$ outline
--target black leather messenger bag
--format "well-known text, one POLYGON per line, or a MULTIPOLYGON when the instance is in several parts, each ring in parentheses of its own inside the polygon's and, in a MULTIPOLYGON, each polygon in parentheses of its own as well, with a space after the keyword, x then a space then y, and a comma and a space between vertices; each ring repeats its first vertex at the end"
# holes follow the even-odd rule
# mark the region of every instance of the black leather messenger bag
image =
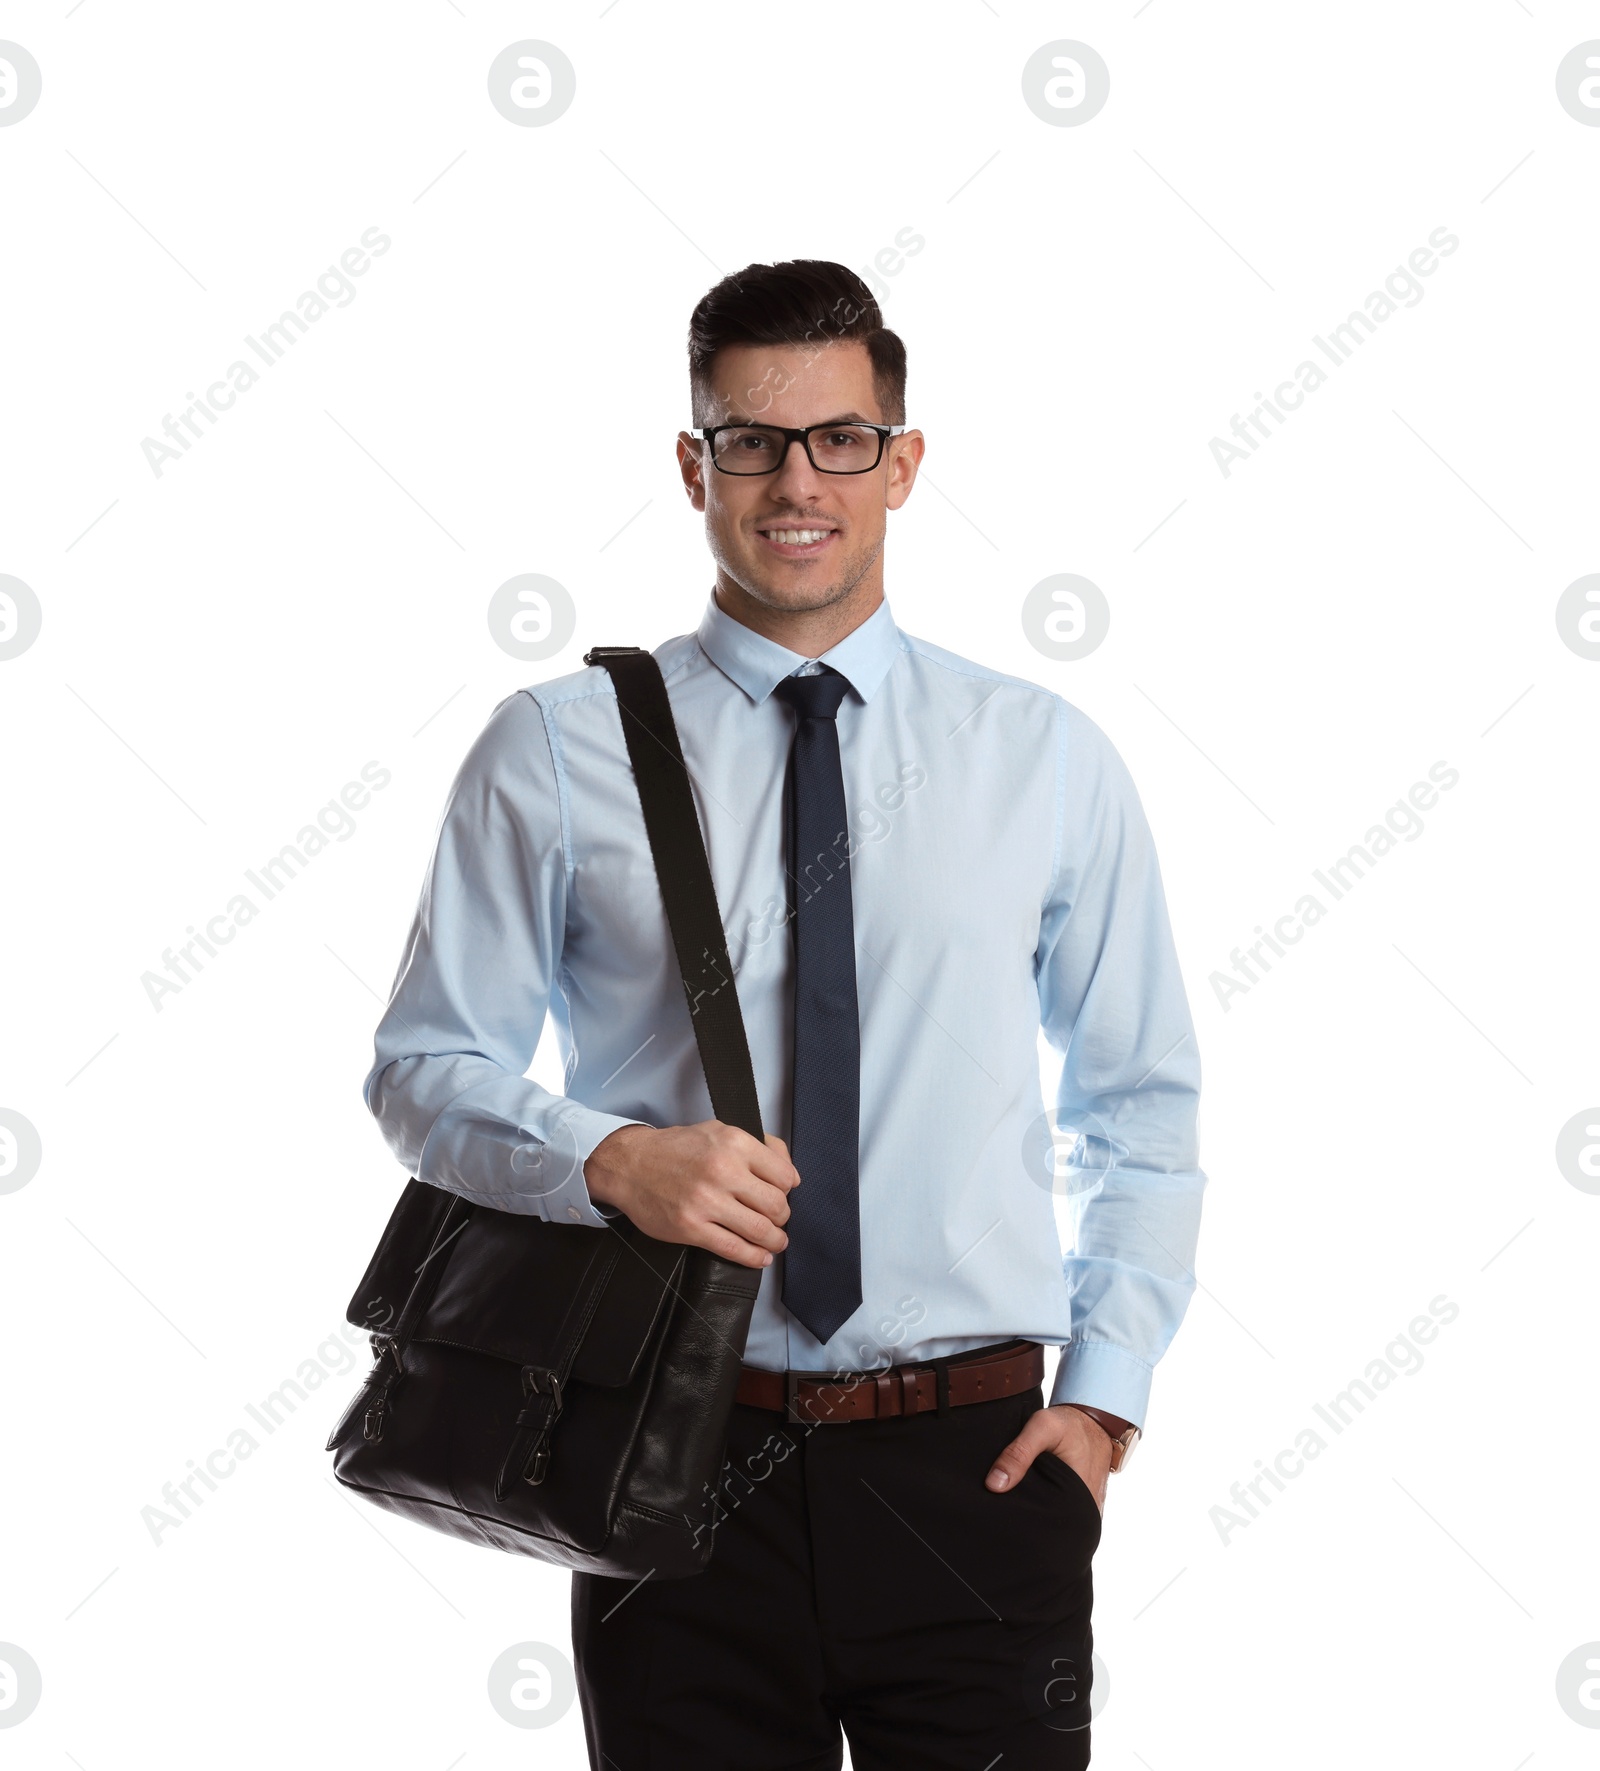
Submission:
MULTIPOLYGON (((698 1574, 711 1559, 713 1503, 759 1272, 695 1248, 653 1240, 620 1216, 605 1230, 489 1208, 414 1178, 408 1180, 346 1315, 369 1333, 377 1362, 328 1440, 338 1481, 379 1506, 455 1537, 609 1576, 671 1578, 698 1574)), ((714 1115, 760 1139, 762 1127, 750 1058, 711 874, 667 693, 656 661, 640 648, 595 648, 584 659, 610 672, 714 1115)))

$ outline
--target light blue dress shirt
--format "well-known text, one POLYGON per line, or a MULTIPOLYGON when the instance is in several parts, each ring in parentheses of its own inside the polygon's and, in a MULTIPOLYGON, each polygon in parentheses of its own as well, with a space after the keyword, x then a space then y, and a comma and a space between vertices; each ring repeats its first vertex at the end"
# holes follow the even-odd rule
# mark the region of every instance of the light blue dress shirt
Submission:
MULTIPOLYGON (((822 1344, 781 1305, 782 1255, 763 1274, 744 1358, 767 1369, 862 1370, 1024 1336, 1064 1347, 1048 1400, 1084 1402, 1144 1425, 1153 1368, 1177 1331, 1191 1296, 1202 1190, 1195 1129, 1200 1067, 1150 832, 1129 773, 1102 730, 1061 697, 903 634, 885 603, 822 659, 849 680, 837 721, 848 806, 861 1042, 860 1202, 863 1304, 822 1344), (1051 1134, 1040 1082, 1039 1028, 1063 1058, 1051 1134), (1063 1258, 1054 1205, 1063 1196, 1070 1248, 1063 1258)), ((406 1171, 487 1206, 599 1227, 582 1164, 602 1138, 624 1124, 683 1125, 712 1117, 608 673, 593 667, 512 694, 497 706, 455 779, 363 1095, 406 1171), (566 1067, 558 1096, 525 1076, 549 1012, 566 1067)), ((732 620, 712 600, 697 632, 659 646, 725 925, 767 1130, 788 1137, 793 1026, 780 799, 794 719, 772 688, 811 662, 732 620)))

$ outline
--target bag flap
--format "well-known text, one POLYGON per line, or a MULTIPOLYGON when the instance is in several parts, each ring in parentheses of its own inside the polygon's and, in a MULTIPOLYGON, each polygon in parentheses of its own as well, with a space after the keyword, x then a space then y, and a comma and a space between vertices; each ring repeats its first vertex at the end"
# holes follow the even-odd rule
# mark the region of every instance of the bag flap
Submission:
POLYGON ((347 1308, 346 1318, 349 1323, 368 1332, 391 1331, 399 1318, 446 1215, 457 1197, 448 1191, 412 1177, 404 1186, 366 1271, 347 1308))
POLYGON ((572 1335, 582 1337, 569 1378, 582 1383, 619 1387, 630 1381, 669 1295, 681 1278, 687 1249, 648 1238, 625 1220, 604 1231, 479 1207, 454 1239, 435 1291, 415 1331, 415 1340, 443 1342, 527 1365, 555 1367, 572 1335))

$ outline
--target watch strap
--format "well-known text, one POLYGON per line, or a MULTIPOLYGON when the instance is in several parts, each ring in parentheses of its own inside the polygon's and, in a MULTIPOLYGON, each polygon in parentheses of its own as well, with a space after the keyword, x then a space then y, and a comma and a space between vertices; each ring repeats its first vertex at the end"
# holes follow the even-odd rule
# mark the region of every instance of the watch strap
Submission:
POLYGON ((1131 1453, 1134 1446, 1142 1436, 1141 1428, 1133 1424, 1124 1428, 1112 1424, 1116 1417, 1109 1417, 1091 1406, 1077 1403, 1067 1403, 1094 1420, 1111 1439, 1112 1449, 1109 1470, 1114 1473, 1122 1467, 1131 1453))

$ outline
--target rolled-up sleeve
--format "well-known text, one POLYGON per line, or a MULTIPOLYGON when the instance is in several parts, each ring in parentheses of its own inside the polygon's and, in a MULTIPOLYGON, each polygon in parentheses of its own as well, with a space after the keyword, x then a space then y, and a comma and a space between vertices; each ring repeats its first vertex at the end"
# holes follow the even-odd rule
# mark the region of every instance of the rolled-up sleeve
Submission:
POLYGON ((521 690, 499 703, 454 780, 393 991, 375 1036, 375 1061, 364 1083, 363 1095, 397 1161, 413 1176, 487 1206, 567 1223, 606 1224, 584 1186, 583 1163, 605 1135, 635 1121, 590 1109, 525 1077, 542 1032, 561 958, 568 877, 560 789, 543 709, 535 697, 521 690))
POLYGON ((1194 1266, 1205 1177, 1198 1164, 1199 1053, 1176 954, 1153 840, 1131 776, 1106 735, 1080 711, 1061 702, 1057 720, 1059 781, 1056 861, 1036 956, 1042 1027, 1063 1061, 1056 1105, 1057 1129, 1079 1134, 1065 1170, 1072 1243, 1063 1265, 1072 1309, 1072 1330, 1053 1383, 1051 1402, 1082 1402, 1144 1426, 1154 1367, 1173 1340, 1195 1288, 1194 1266))

